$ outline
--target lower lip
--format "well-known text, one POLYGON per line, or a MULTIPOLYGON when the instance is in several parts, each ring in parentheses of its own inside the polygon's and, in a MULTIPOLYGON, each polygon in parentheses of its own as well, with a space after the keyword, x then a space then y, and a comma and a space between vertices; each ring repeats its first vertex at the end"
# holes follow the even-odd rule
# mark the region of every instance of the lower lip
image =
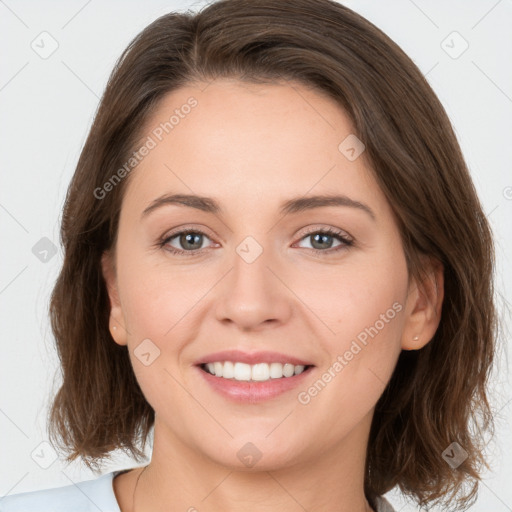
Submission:
POLYGON ((232 379, 226 379, 221 377, 217 377, 196 366, 197 369, 202 376, 215 391, 224 396, 237 402, 246 403, 257 403, 274 398, 298 386, 310 374, 314 367, 311 366, 300 374, 290 377, 286 377, 259 382, 257 381, 239 381, 232 379))

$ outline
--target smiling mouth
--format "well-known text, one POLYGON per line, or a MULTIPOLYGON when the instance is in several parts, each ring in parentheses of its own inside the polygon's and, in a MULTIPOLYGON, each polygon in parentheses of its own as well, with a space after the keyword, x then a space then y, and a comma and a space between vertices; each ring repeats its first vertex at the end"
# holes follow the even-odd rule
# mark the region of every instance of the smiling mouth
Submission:
POLYGON ((219 361, 219 362, 199 364, 199 367, 205 372, 216 377, 233 381, 250 382, 262 382, 281 379, 287 379, 303 373, 313 367, 313 365, 294 365, 290 363, 281 364, 276 362, 272 363, 259 363, 251 365, 246 363, 227 361, 219 361))

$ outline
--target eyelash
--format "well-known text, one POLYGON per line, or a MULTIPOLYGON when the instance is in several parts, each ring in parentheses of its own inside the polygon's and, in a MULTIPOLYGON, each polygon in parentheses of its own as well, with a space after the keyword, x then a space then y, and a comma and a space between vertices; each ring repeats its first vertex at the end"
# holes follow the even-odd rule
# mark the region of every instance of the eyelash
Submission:
MULTIPOLYGON (((343 244, 337 247, 324 250, 310 248, 312 249, 306 248, 314 252, 314 254, 321 257, 333 254, 346 249, 354 245, 354 240, 345 236, 343 232, 337 230, 332 228, 328 228, 324 229, 318 229, 312 230, 303 235, 299 241, 316 234, 326 235, 331 236, 339 240, 343 244)), ((172 254, 183 256, 194 256, 199 254, 205 250, 205 248, 186 251, 177 249, 173 247, 164 248, 170 241, 178 236, 185 234, 189 234, 202 235, 209 238, 207 234, 199 230, 185 229, 168 235, 157 243, 158 247, 166 250, 172 254)))

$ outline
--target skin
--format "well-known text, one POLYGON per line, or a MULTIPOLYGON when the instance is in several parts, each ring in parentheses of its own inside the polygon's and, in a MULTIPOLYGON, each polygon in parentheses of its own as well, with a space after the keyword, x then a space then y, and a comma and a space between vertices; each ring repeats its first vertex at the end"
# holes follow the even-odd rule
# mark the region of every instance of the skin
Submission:
POLYGON ((166 96, 145 127, 143 139, 193 95, 199 103, 132 171, 123 200, 115 253, 105 253, 102 263, 111 303, 111 333, 116 343, 128 346, 133 368, 144 395, 156 413, 152 460, 138 482, 134 509, 131 502, 139 468, 115 478, 114 489, 122 511, 198 510, 202 511, 371 511, 363 492, 365 454, 375 406, 393 372, 401 349, 417 350, 430 341, 438 326, 443 295, 442 267, 426 260, 428 277, 421 287, 409 277, 399 231, 389 204, 371 174, 364 154, 350 162, 337 147, 354 130, 348 117, 334 100, 296 83, 253 85, 225 79, 184 87, 166 96), (316 365, 304 385, 260 404, 236 404, 213 391, 193 366, 199 357, 225 349, 270 350, 297 356, 316 365), (297 395, 318 380, 340 354, 344 354, 358 334, 376 321, 397 301, 403 308, 306 406, 298 402, 297 395), (344 194, 371 207, 375 220, 362 210, 350 207, 329 206, 283 216, 279 212, 280 203, 290 198, 329 193, 344 194), (141 219, 142 212, 156 198, 167 192, 209 196, 218 201, 224 212, 215 214, 177 205, 165 205, 141 219), (159 248, 157 241, 177 227, 206 233, 196 244, 204 249, 194 256, 170 254, 165 247, 192 251, 178 236, 159 248), (354 244, 334 253, 343 243, 334 237, 316 245, 309 228, 321 230, 331 227, 354 239, 354 244), (248 235, 254 238, 264 251, 253 263, 247 263, 235 250, 248 235), (146 367, 133 352, 147 337, 160 349, 160 356, 146 367), (253 467, 245 467, 236 454, 247 442, 253 443, 263 456, 253 467))

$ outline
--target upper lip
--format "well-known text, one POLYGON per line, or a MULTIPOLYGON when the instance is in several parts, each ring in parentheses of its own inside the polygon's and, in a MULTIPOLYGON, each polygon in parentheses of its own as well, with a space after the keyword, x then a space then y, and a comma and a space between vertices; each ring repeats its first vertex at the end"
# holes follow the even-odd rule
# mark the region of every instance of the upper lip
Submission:
POLYGON ((240 362, 252 365, 259 363, 267 363, 269 364, 275 362, 283 364, 289 363, 294 365, 313 366, 313 364, 293 356, 270 351, 249 352, 245 352, 238 350, 226 350, 207 355, 199 359, 195 364, 200 365, 208 363, 229 361, 236 362, 240 362))

